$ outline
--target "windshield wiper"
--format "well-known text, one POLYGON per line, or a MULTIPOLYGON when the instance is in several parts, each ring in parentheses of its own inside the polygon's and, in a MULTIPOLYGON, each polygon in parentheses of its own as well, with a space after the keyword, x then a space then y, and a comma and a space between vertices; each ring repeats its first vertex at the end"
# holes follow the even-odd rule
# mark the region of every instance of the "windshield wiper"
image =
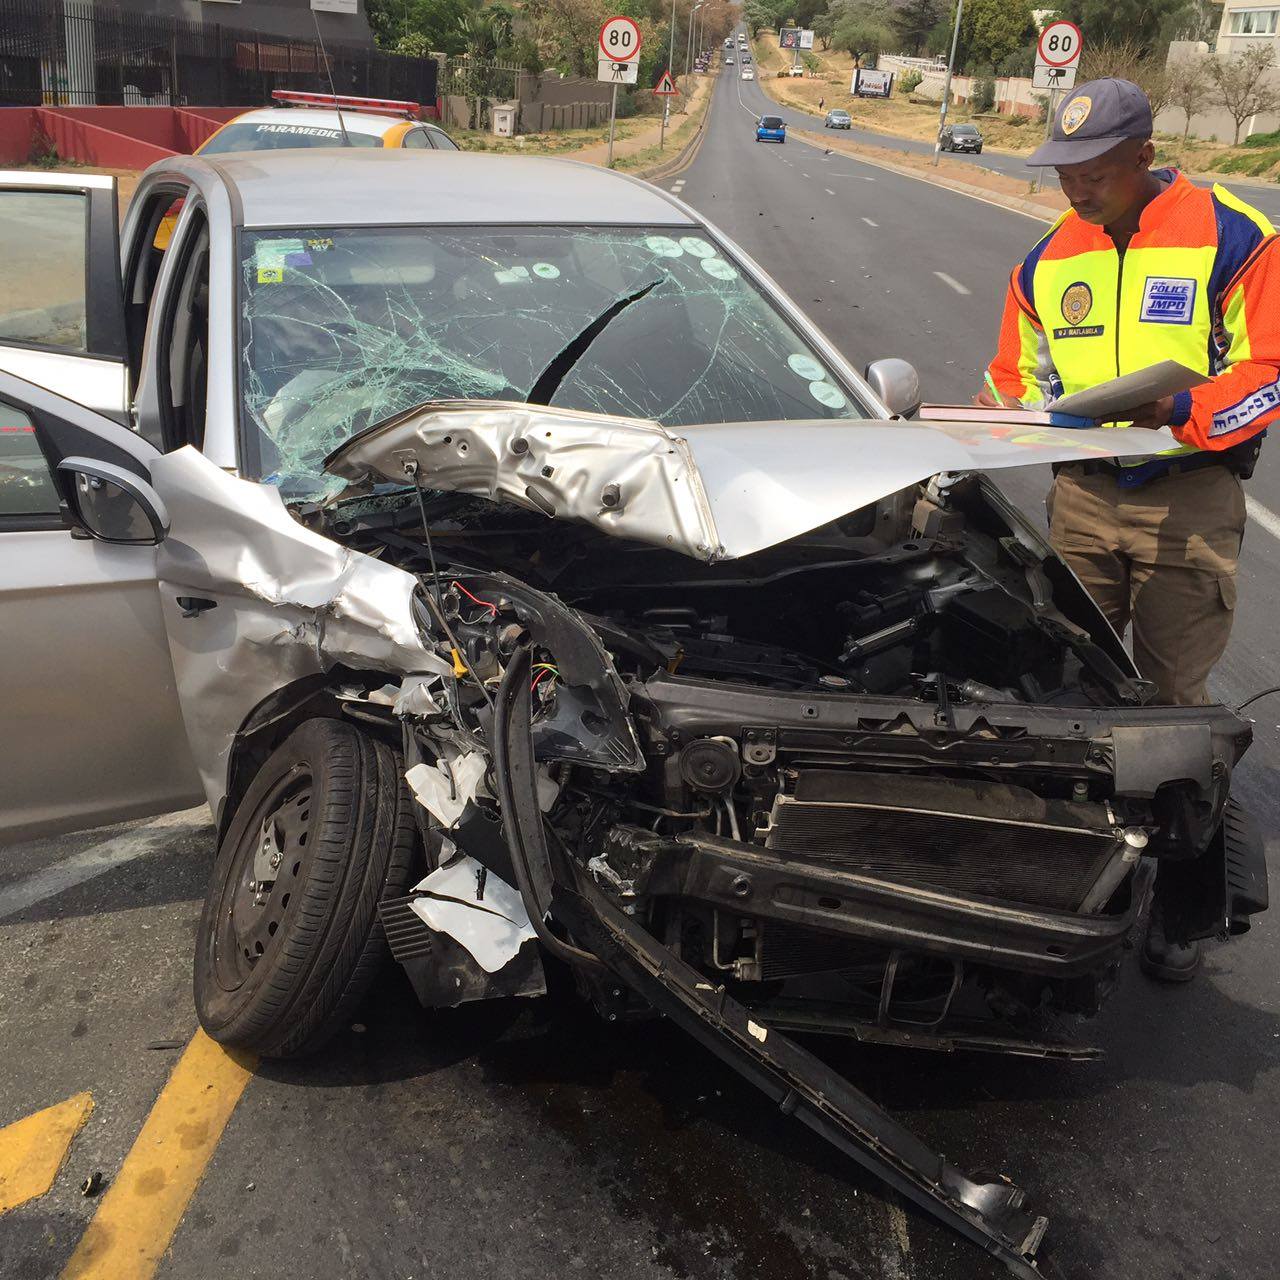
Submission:
POLYGON ((619 299, 576 336, 555 356, 538 377, 526 398, 526 403, 550 406, 552 398, 572 369, 608 325, 627 307, 643 298, 663 281, 659 278, 630 294, 619 299))

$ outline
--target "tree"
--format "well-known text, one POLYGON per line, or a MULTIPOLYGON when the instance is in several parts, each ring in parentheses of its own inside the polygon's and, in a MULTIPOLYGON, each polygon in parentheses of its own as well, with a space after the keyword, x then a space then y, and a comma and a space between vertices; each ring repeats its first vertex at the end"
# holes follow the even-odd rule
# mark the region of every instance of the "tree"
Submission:
POLYGON ((820 44, 823 51, 830 50, 834 29, 834 19, 828 11, 814 17, 812 27, 816 39, 820 44))
POLYGON ((1174 59, 1169 68, 1171 82, 1169 104, 1183 111, 1184 117, 1183 145, 1186 145, 1193 117, 1201 113, 1213 98, 1215 87, 1209 72, 1207 55, 1197 53, 1190 53, 1174 59))
POLYGON ((1151 103, 1153 117, 1159 114, 1169 103, 1174 84, 1174 77, 1165 60, 1159 55, 1148 54, 1137 40, 1123 39, 1093 46, 1087 43, 1081 59, 1079 79, 1083 81, 1111 77, 1129 80, 1143 89, 1151 103))
POLYGON ((894 15, 893 24, 904 48, 914 55, 919 55, 925 46, 931 31, 943 16, 943 0, 902 0, 894 15))
POLYGON ((1189 21, 1188 11, 1195 7, 1194 1, 1184 0, 1076 0, 1068 15, 1081 27, 1086 52, 1092 45, 1114 44, 1129 41, 1137 44, 1144 56, 1157 52, 1162 31, 1189 21))
POLYGON ((1280 104, 1280 93, 1273 81, 1273 74, 1276 69, 1274 49, 1271 42, 1250 45, 1238 55, 1213 58, 1208 65, 1217 103, 1223 107, 1234 122, 1233 146, 1238 143, 1240 132, 1246 120, 1257 114, 1275 110, 1280 104))
POLYGON ((368 17, 379 47, 404 52, 413 48, 459 55, 465 49, 460 29, 463 18, 474 6, 467 0, 383 0, 368 0, 368 17))
POLYGON ((960 66, 994 67, 1024 44, 1034 29, 1030 0, 966 0, 963 9, 958 56, 960 66))
POLYGON ((856 67, 862 67, 864 59, 876 59, 882 51, 894 47, 895 37, 890 26, 877 9, 869 5, 861 5, 856 12, 848 12, 838 20, 832 38, 832 47, 849 53, 856 67))

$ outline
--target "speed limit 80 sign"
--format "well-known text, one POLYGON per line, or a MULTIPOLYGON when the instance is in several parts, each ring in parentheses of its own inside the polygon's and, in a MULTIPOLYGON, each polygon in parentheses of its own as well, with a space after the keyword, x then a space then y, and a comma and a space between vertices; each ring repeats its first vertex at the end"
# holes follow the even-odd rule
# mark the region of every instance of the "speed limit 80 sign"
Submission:
POLYGON ((1056 20, 1046 25, 1040 35, 1037 50, 1037 61, 1054 68, 1074 68, 1079 61, 1082 47, 1082 37, 1080 29, 1075 23, 1065 20, 1056 20))
POLYGON ((623 16, 616 16, 606 20, 600 29, 599 42, 603 57, 616 63, 630 62, 638 59, 641 45, 641 35, 639 27, 633 19, 623 16))

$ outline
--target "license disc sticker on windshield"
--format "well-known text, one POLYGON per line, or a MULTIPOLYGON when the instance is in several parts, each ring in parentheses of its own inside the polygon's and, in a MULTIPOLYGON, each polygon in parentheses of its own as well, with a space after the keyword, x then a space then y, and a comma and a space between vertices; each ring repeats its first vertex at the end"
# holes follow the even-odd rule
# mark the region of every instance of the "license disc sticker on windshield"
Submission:
POLYGON ((679 243, 682 249, 693 257, 704 259, 714 257, 717 251, 710 243, 698 237, 686 236, 681 238, 679 243))
POLYGON ((257 281, 260 284, 271 283, 281 283, 283 280, 283 267, 259 267, 257 270, 257 281))
POLYGON ((681 257, 684 252, 680 244, 670 237, 662 236, 648 236, 645 241, 646 247, 656 255, 666 257, 681 257))
POLYGON ((258 240, 255 246, 255 265, 259 270, 277 268, 287 265, 290 255, 305 253, 306 247, 303 239, 287 238, 258 240))
POLYGON ((719 257, 708 257, 701 260, 702 269, 711 276, 723 280, 732 280, 738 278, 738 271, 730 264, 719 257))
POLYGON ((534 274, 540 278, 545 279, 556 279, 560 277, 561 273, 557 267, 550 263, 543 262, 539 262, 534 264, 532 269, 534 274))
POLYGON ((798 376, 808 381, 818 381, 826 378, 826 371, 819 361, 807 354, 793 354, 787 357, 787 365, 798 376))
POLYGON ((529 269, 523 266, 516 266, 508 269, 499 269, 494 271, 494 280, 501 284, 509 284, 529 280, 529 269))
POLYGON ((815 400, 831 409, 840 409, 846 406, 847 402, 846 398, 837 387, 826 381, 814 381, 809 384, 809 391, 815 400))

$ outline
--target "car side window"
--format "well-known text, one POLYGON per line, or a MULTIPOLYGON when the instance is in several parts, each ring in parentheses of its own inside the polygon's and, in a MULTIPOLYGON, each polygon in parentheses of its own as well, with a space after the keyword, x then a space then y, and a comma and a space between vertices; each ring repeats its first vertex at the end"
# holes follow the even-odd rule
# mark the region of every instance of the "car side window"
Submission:
POLYGON ((21 252, 5 252, 0 270, 0 341, 66 351, 87 351, 87 254, 89 203, 83 192, 22 191, 0 189, 0 244, 12 249, 21 245, 21 252))
POLYGON ((59 497, 47 462, 41 450, 30 417, 20 410, 0 400, 0 528, 28 528, 33 527, 57 527, 61 525, 59 497))
POLYGON ((416 128, 405 133, 402 143, 404 148, 413 149, 430 149, 432 144, 426 129, 416 128))
POLYGON ((459 147, 443 130, 432 128, 425 129, 436 149, 458 151, 459 147))

